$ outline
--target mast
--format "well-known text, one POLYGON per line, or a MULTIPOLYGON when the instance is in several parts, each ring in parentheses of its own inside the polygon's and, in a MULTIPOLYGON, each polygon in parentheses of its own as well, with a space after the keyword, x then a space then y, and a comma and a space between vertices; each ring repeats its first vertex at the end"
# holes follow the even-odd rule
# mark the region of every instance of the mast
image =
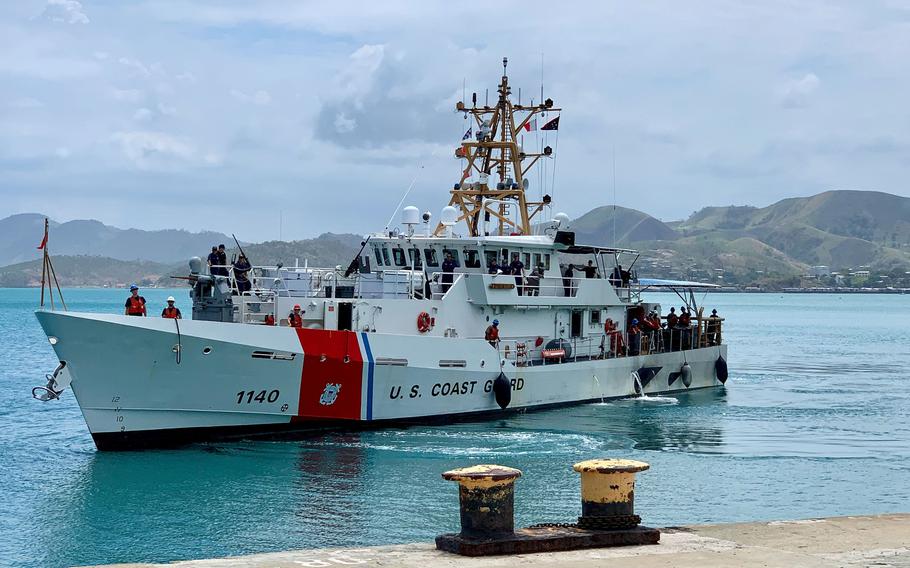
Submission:
MULTIPOLYGON (((456 105, 456 110, 472 117, 470 132, 474 136, 467 136, 456 150, 456 157, 466 161, 460 179, 451 191, 450 205, 460 211, 457 221, 465 221, 470 237, 483 236, 485 221, 495 221, 499 234, 515 233, 528 235, 532 233, 532 220, 552 199, 544 194, 541 201, 528 201, 525 194, 528 184, 526 173, 543 157, 549 157, 554 153, 548 145, 539 153, 525 151, 519 143, 518 137, 522 132, 540 128, 536 124, 537 117, 562 110, 553 106, 553 102, 550 98, 533 107, 512 103, 507 68, 508 59, 503 57, 503 73, 498 89, 498 99, 495 106, 478 106, 476 92, 472 96, 470 108, 461 100, 456 105), (472 182, 468 181, 475 174, 480 181, 472 182)), ((436 234, 443 230, 439 225, 436 234)))

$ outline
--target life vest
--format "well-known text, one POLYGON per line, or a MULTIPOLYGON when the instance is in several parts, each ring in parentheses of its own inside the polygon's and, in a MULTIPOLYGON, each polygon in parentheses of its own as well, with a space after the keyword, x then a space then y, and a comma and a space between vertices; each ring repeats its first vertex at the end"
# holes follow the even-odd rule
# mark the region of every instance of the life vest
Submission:
POLYGON ((497 327, 491 325, 486 329, 485 334, 485 339, 488 341, 497 341, 499 338, 499 332, 497 327))
POLYGON ((619 331, 620 330, 612 329, 607 333, 610 337, 610 347, 611 351, 615 354, 619 354, 623 350, 624 346, 624 341, 622 335, 619 331))
POLYGON ((302 317, 294 312, 291 312, 288 317, 288 322, 290 327, 298 328, 302 328, 302 317))
POLYGON ((691 324, 691 317, 687 314, 689 313, 684 313, 679 319, 679 325, 683 327, 689 327, 691 324))
POLYGON ((145 299, 140 296, 133 297, 131 295, 128 299, 129 304, 127 310, 128 315, 140 315, 140 316, 145 314, 145 299))
POLYGON ((180 315, 180 310, 176 307, 165 307, 162 313, 162 318, 178 319, 180 315))
POLYGON ((672 313, 667 316, 667 324, 669 328, 672 328, 676 326, 679 320, 678 316, 674 313, 672 313))
POLYGON ((274 326, 275 324, 275 319, 273 315, 268 313, 265 317, 264 321, 264 325, 270 326, 274 326))

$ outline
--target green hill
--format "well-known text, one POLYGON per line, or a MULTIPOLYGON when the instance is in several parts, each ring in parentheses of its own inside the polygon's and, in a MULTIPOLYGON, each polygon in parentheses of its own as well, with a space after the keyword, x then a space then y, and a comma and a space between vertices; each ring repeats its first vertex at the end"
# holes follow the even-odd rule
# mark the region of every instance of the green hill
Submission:
MULTIPOLYGON (((134 282, 143 285, 149 285, 157 281, 168 269, 169 265, 148 261, 126 261, 98 256, 79 255, 75 256, 60 255, 53 257, 53 267, 61 287, 99 286, 124 287, 134 282)), ((30 287, 41 286, 42 259, 37 259, 0 268, 0 287, 30 287)))

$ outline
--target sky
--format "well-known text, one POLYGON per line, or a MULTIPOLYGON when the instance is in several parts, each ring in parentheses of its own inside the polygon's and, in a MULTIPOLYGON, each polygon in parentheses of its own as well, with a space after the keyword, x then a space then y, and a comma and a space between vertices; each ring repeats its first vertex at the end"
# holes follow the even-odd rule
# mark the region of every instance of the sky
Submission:
MULTIPOLYGON (((409 187, 405 202, 438 215, 461 169, 453 153, 465 129, 464 118, 453 109, 463 93, 494 91, 506 56, 514 95, 522 88, 522 102, 539 101, 541 89, 563 109, 558 134, 549 133, 546 142, 557 150, 544 171, 529 174, 531 195, 552 194, 557 210, 577 217, 593 207, 613 203, 615 155, 615 202, 667 220, 683 219, 705 205, 763 204, 833 189, 872 189, 910 197, 910 2, 755 1, 542 2, 501 0, 492 4, 388 0, 381 2, 275 2, 19 0, 0 3, 0 215, 41 211, 58 221, 92 218, 123 228, 217 230, 249 241, 308 238, 326 231, 364 233, 382 230, 409 187)), ((528 133, 525 147, 541 145, 540 133, 528 133)))

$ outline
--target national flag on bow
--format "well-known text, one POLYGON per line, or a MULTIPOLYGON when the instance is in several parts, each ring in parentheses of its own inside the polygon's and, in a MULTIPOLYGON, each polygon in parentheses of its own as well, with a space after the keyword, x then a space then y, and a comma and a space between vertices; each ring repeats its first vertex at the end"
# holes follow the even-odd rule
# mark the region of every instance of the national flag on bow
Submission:
POLYGON ((462 139, 463 141, 468 139, 471 138, 472 132, 472 127, 468 127, 470 128, 464 134, 462 139))
POLYGON ((522 127, 527 131, 533 131, 537 130, 537 121, 536 119, 532 119, 525 123, 526 124, 522 127))
POLYGON ((540 130, 558 130, 559 121, 560 117, 558 115, 557 117, 547 122, 540 130))

